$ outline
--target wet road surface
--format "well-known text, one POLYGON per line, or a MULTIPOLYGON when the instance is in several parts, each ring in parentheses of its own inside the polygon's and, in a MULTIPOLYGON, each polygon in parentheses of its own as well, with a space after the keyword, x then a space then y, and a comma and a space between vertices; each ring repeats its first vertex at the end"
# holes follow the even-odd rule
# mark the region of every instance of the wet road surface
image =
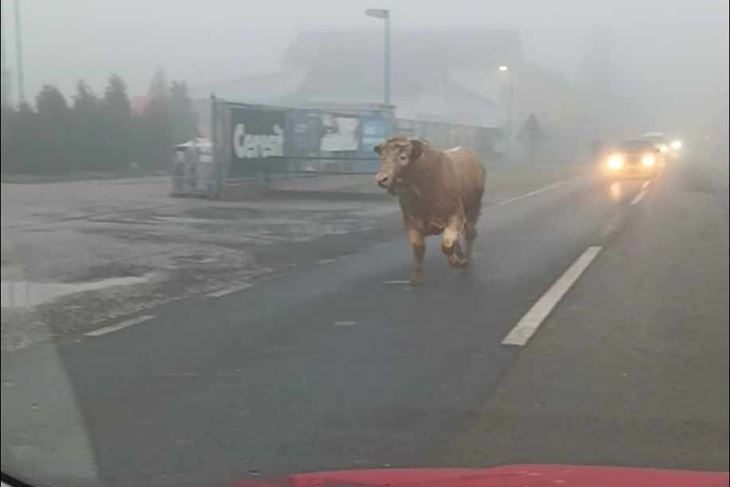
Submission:
MULTIPOLYGON (((387 466, 437 466, 448 463, 489 464, 492 457, 478 455, 484 439, 466 438, 474 425, 482 425, 483 409, 522 354, 528 354, 543 332, 543 317, 560 312, 563 299, 570 299, 629 225, 636 231, 636 219, 667 210, 660 205, 644 208, 654 197, 671 197, 685 190, 670 173, 649 184, 637 180, 613 184, 586 177, 484 208, 471 273, 449 270, 436 239, 428 239, 425 285, 414 289, 404 284, 411 262, 406 236, 379 242, 351 255, 344 251, 258 282, 163 305, 105 328, 3 356, 3 393, 12 388, 13 397, 3 400, 3 416, 14 419, 4 451, 18 464, 32 465, 38 457, 63 464, 77 485, 99 482, 110 485, 219 485, 254 476, 339 468, 375 468, 387 466), (514 328, 559 282, 563 282, 533 320, 528 340, 518 344, 502 343, 514 328), (58 452, 83 448, 87 448, 88 465, 68 465, 70 456, 58 452), (593 247, 592 258, 567 281, 562 276, 593 247), (67 396, 79 409, 75 417, 53 399, 67 396), (66 371, 66 380, 58 379, 58 363, 66 371), (70 386, 71 394, 54 391, 70 386), (48 432, 49 421, 57 428, 48 432)), ((524 445, 510 445, 499 456, 499 461, 524 461, 524 445)), ((582 461, 631 463, 630 452, 620 452, 582 461)), ((606 274, 606 286, 631 286, 619 273, 606 274)), ((531 450, 530 460, 539 460, 539 451, 531 450)), ((577 391, 568 401, 582 401, 577 391)), ((679 245, 666 235, 667 245, 679 245)), ((571 382, 569 366, 564 381, 571 382)), ((722 468, 712 464, 695 468, 722 468)), ((723 316, 720 308, 712 316, 723 316)))

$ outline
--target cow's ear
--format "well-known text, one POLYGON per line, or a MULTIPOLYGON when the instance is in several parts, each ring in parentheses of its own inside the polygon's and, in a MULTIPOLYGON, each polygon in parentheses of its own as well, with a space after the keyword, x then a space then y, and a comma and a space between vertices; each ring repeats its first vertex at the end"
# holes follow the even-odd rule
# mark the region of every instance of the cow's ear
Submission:
POLYGON ((423 142, 417 139, 413 139, 409 142, 411 143, 410 158, 411 161, 414 161, 420 157, 423 151, 423 142))
POLYGON ((373 149, 374 153, 375 153, 379 155, 381 154, 382 146, 383 145, 375 145, 373 149))

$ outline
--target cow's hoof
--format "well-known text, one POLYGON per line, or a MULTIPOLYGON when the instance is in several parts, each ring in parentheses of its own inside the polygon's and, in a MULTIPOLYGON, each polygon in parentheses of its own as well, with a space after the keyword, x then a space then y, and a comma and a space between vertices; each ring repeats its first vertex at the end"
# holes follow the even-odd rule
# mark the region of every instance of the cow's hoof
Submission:
POLYGON ((465 269, 469 266, 469 261, 461 257, 455 256, 457 255, 452 254, 448 260, 450 266, 455 269, 465 269))
POLYGON ((413 273, 410 278, 409 284, 413 287, 415 287, 420 286, 423 282, 424 278, 423 273, 413 273))

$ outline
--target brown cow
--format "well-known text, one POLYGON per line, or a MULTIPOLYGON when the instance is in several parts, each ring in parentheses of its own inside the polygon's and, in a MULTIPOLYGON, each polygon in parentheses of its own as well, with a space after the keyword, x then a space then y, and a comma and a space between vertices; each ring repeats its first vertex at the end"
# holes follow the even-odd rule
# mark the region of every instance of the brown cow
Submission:
POLYGON ((466 268, 469 262, 473 242, 477 235, 476 225, 480 212, 486 173, 484 167, 472 151, 459 148, 442 151, 431 146, 426 142, 397 135, 389 138, 381 145, 375 147, 375 151, 380 157, 380 168, 375 178, 378 185, 398 197, 414 256, 414 264, 411 280, 412 285, 418 285, 423 279, 423 262, 426 236, 443 234, 441 248, 453 268, 466 268), (459 241, 463 234, 466 242, 466 255, 462 254, 459 241))

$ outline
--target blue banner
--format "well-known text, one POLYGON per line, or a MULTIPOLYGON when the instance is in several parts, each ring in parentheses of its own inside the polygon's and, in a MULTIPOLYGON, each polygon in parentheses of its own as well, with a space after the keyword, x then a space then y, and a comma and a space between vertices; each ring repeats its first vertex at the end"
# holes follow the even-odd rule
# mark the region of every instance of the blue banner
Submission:
POLYGON ((389 121, 381 116, 374 115, 360 116, 361 137, 360 138, 360 152, 365 153, 372 153, 375 146, 383 142, 388 136, 390 132, 390 125, 389 121))

